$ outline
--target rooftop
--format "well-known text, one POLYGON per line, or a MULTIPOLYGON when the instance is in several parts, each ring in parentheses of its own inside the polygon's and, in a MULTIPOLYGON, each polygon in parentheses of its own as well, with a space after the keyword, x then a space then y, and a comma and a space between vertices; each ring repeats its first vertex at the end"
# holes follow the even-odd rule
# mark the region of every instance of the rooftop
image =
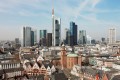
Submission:
POLYGON ((71 53, 66 56, 68 57, 78 57, 78 55, 73 53, 71 53))

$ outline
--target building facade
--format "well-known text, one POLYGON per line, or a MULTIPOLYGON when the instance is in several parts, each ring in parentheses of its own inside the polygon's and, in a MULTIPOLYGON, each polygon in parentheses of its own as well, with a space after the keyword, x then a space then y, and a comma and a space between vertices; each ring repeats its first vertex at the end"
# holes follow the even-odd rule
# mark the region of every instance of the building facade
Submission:
POLYGON ((31 46, 34 46, 34 31, 31 31, 31 46))
POLYGON ((61 65, 62 69, 66 68, 67 67, 67 63, 66 65, 67 61, 67 59, 65 47, 63 44, 61 51, 61 65))
POLYGON ((66 35, 65 33, 65 44, 70 45, 70 30, 66 28, 65 31, 66 35))
POLYGON ((38 43, 37 42, 37 30, 34 30, 34 44, 38 43))
POLYGON ((79 33, 79 44, 86 44, 87 42, 86 31, 84 30, 80 30, 79 33))
POLYGON ((47 33, 47 45, 48 47, 52 46, 52 33, 47 33))
POLYGON ((76 54, 68 54, 67 57, 67 67, 68 69, 72 69, 73 66, 78 64, 78 55, 76 54))
POLYGON ((23 27, 23 47, 30 46, 31 46, 31 27, 23 27))
POLYGON ((116 42, 116 29, 114 28, 110 28, 109 31, 109 44, 117 43, 116 42))
POLYGON ((46 46, 46 40, 47 30, 40 30, 40 46, 46 46))
POLYGON ((59 46, 61 41, 61 19, 54 16, 54 10, 53 8, 52 15, 52 46, 59 46))
POLYGON ((70 46, 77 45, 77 24, 76 26, 75 22, 70 22, 70 46))

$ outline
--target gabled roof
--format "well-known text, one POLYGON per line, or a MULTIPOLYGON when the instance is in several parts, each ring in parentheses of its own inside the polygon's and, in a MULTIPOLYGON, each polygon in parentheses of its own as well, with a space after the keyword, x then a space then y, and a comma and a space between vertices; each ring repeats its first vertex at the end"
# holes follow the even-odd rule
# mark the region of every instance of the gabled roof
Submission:
POLYGON ((37 59, 37 61, 42 60, 40 61, 44 61, 43 57, 39 55, 37 59))
POLYGON ((36 63, 34 62, 30 62, 31 67, 34 67, 32 66, 36 63))
POLYGON ((52 65, 52 63, 48 60, 44 61, 42 61, 42 63, 45 67, 47 70, 48 65, 51 69, 52 65))
POLYGON ((34 63, 33 68, 34 69, 39 69, 40 68, 37 63, 34 63))
POLYGON ((30 62, 26 62, 25 65, 27 67, 30 65, 31 66, 30 62))

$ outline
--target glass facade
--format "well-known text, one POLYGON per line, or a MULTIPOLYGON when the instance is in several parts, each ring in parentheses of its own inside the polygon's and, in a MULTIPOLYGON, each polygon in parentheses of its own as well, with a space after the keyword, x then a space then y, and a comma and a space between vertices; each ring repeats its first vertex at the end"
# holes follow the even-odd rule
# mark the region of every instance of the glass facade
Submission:
POLYGON ((46 45, 46 40, 47 30, 40 30, 40 46, 46 46, 47 44, 46 45))
POLYGON ((78 45, 77 44, 77 24, 76 26, 75 22, 70 22, 70 46, 78 45))
POLYGON ((86 44, 87 41, 86 32, 85 30, 80 30, 79 33, 79 44, 86 44))
POLYGON ((23 47, 30 46, 31 46, 31 27, 23 27, 23 47))
POLYGON ((61 19, 59 18, 53 17, 53 26, 52 39, 52 45, 55 46, 59 46, 60 45, 61 35, 61 19))

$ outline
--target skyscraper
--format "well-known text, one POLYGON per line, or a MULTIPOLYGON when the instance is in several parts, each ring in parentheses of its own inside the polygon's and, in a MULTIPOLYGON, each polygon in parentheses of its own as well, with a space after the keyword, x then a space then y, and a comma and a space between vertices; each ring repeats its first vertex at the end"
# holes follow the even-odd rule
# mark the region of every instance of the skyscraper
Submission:
POLYGON ((91 44, 91 38, 88 34, 87 36, 86 40, 87 38, 86 42, 87 44, 91 44))
POLYGON ((68 36, 69 29, 66 28, 65 31, 65 42, 63 43, 68 44, 68 42, 69 34, 68 36))
POLYGON ((15 48, 20 48, 21 45, 20 44, 19 38, 15 38, 15 48))
POLYGON ((46 46, 46 40, 47 30, 40 30, 40 46, 46 46))
POLYGON ((36 31, 32 30, 31 27, 23 27, 22 36, 22 42, 23 40, 22 45, 23 47, 32 46, 34 46, 35 42, 37 39, 34 39, 38 36, 37 35, 36 31))
POLYGON ((76 26, 75 22, 70 22, 70 46, 77 45, 77 24, 76 26))
POLYGON ((15 38, 15 44, 19 44, 20 42, 19 43, 19 38, 15 38))
POLYGON ((34 44, 38 43, 37 42, 37 30, 34 30, 34 44))
POLYGON ((109 44, 117 43, 116 42, 116 29, 114 28, 110 28, 109 31, 109 44))
POLYGON ((87 40, 86 37, 87 39, 86 35, 86 31, 84 30, 80 30, 79 33, 79 44, 86 44, 87 40))
POLYGON ((102 37, 101 40, 102 43, 105 43, 106 42, 104 37, 102 37))
POLYGON ((34 31, 31 31, 31 46, 34 46, 34 31))
POLYGON ((23 27, 23 47, 30 46, 31 46, 31 27, 23 27))
POLYGON ((47 33, 47 45, 48 47, 52 46, 52 33, 47 33))
POLYGON ((59 46, 61 39, 61 19, 54 16, 54 9, 52 9, 52 46, 59 46))

